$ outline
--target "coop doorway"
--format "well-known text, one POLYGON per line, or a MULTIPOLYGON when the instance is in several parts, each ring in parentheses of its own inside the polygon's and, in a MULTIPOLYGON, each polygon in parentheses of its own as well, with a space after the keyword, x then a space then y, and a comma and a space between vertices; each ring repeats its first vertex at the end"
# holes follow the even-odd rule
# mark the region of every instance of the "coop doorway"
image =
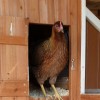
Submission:
MULTIPOLYGON (((32 67, 34 64, 34 56, 32 56, 32 52, 33 53, 36 46, 40 44, 40 43, 44 41, 51 36, 52 26, 53 25, 40 24, 36 24, 30 23, 29 26, 29 32, 28 41, 29 51, 28 49, 29 53, 28 51, 29 55, 29 92, 30 96, 34 98, 43 97, 43 94, 39 85, 32 71, 32 67)), ((67 63, 65 68, 59 75, 58 77, 55 85, 58 91, 61 96, 65 96, 69 95, 69 63, 67 63)), ((49 80, 47 80, 44 85, 45 88, 48 95, 52 95, 52 90, 48 81, 49 80)), ((64 26, 64 30, 66 38, 68 42, 68 48, 69 46, 69 26, 64 26)))

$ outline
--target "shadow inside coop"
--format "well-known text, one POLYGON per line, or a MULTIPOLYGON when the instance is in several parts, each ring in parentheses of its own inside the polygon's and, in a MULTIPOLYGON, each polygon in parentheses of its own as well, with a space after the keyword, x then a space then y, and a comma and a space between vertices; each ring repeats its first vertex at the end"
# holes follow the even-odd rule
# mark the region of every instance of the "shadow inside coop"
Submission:
MULTIPOLYGON (((33 53, 36 46, 40 44, 40 43, 44 41, 51 36, 52 25, 31 24, 30 22, 29 27, 29 40, 28 38, 29 42, 28 40, 29 46, 29 86, 30 96, 37 98, 38 97, 43 97, 43 94, 39 85, 37 82, 37 81, 32 71, 32 67, 34 66, 34 56, 32 56, 32 52, 33 53)), ((65 96, 69 94, 68 87, 69 87, 69 83, 68 79, 69 75, 69 64, 67 64, 64 70, 60 73, 58 77, 55 85, 58 91, 61 96, 65 96)), ((52 90, 48 81, 49 80, 47 80, 44 85, 45 89, 46 89, 47 95, 52 95, 54 94, 52 90)), ((64 26, 64 30, 66 38, 68 42, 67 46, 68 45, 69 48, 69 36, 68 38, 69 29, 68 31, 69 27, 68 26, 64 26)))

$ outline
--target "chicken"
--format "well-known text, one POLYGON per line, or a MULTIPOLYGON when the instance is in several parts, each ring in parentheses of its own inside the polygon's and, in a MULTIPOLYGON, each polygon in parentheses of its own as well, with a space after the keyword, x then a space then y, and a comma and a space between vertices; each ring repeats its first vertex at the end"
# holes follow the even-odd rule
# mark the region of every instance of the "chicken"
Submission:
POLYGON ((61 96, 59 94, 56 89, 54 85, 56 81, 57 77, 61 71, 65 68, 66 64, 68 61, 68 50, 67 43, 64 32, 63 27, 63 25, 61 21, 57 21, 57 23, 56 21, 52 27, 52 32, 50 37, 46 40, 39 44, 35 49, 35 55, 34 53, 35 63, 33 69, 32 68, 33 73, 35 76, 41 88, 44 95, 45 96, 46 96, 46 92, 44 87, 43 85, 46 80, 49 79, 49 82, 51 86, 54 91, 55 95, 54 93, 55 98, 59 99, 57 100, 62 100, 61 96))

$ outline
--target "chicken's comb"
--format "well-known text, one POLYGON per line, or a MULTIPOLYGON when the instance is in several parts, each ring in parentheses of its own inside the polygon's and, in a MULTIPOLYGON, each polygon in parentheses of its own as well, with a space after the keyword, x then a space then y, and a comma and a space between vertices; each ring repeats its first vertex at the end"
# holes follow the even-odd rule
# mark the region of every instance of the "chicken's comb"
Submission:
POLYGON ((56 21, 54 24, 54 25, 57 24, 62 25, 62 22, 60 21, 56 21))

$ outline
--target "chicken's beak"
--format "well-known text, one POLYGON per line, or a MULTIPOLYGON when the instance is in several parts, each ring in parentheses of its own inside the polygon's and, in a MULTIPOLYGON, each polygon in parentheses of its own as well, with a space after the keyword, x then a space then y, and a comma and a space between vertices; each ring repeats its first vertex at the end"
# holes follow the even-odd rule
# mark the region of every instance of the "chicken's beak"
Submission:
POLYGON ((60 32, 64 33, 63 27, 61 21, 60 22, 60 29, 61 31, 60 32))
POLYGON ((62 28, 61 33, 64 33, 64 30, 62 28))

